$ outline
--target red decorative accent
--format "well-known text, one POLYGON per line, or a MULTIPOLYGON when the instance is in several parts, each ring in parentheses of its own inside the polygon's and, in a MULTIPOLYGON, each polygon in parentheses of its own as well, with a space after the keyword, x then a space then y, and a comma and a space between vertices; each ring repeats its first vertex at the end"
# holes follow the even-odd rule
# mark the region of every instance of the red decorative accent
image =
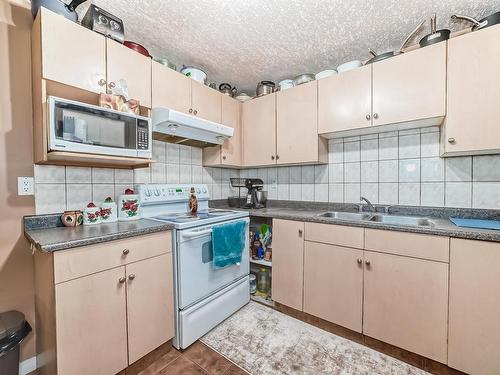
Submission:
POLYGON ((114 200, 110 197, 108 197, 103 201, 106 203, 112 203, 113 201, 114 200))
POLYGON ((127 188, 125 191, 125 194, 128 195, 132 195, 134 194, 134 190, 132 189, 127 188))
POLYGON ((87 207, 90 208, 96 207, 96 206, 93 202, 89 202, 91 203, 88 203, 87 207))

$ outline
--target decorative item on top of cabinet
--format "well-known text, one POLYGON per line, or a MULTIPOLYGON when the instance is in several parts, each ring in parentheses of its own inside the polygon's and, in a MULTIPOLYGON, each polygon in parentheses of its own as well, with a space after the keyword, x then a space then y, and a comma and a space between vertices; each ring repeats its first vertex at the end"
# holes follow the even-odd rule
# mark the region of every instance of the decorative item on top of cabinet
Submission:
POLYGON ((497 71, 500 64, 500 24, 485 29, 466 34, 448 40, 447 89, 447 113, 441 135, 441 150, 442 156, 485 154, 500 153, 500 130, 499 126, 500 108, 498 104, 500 96, 500 76, 497 71))
POLYGON ((316 163, 326 163, 328 158, 327 143, 326 139, 318 137, 318 97, 317 93, 318 81, 313 81, 287 90, 276 93, 276 109, 277 113, 276 126, 277 158, 277 164, 316 163))
POLYGON ((243 166, 253 166, 276 165, 276 92, 247 101, 242 104, 242 111, 241 120, 243 144, 243 166))
POLYGON ((223 94, 222 98, 221 123, 234 129, 233 137, 227 140, 220 146, 209 147, 203 149, 203 166, 229 166, 238 167, 242 165, 242 145, 241 122, 241 103, 237 100, 223 94))

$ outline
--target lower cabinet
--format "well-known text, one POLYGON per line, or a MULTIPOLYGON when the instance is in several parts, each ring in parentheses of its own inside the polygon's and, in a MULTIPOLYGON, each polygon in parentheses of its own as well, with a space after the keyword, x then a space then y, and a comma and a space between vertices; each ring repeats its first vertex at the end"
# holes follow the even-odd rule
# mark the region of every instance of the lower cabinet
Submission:
POLYGON ((448 264, 444 263, 375 252, 365 251, 364 296, 363 333, 369 336, 443 363, 447 363, 447 330, 448 308, 448 264))
POLYGON ((500 358, 499 354, 500 338, 500 243, 457 239, 451 239, 450 252, 450 294, 449 317, 449 341, 448 362, 449 366, 471 374, 498 374, 500 367, 500 358))
POLYGON ((307 313, 348 328, 358 332, 362 331, 363 266, 363 251, 356 249, 313 242, 305 242, 304 261, 304 293, 303 310, 307 313))

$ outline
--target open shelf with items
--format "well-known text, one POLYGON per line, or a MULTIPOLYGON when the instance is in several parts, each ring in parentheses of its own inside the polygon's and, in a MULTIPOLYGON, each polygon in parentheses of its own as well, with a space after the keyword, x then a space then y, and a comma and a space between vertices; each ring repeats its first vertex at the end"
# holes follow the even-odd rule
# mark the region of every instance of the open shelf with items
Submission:
POLYGON ((272 267, 272 261, 268 261, 264 259, 250 259, 250 263, 261 266, 272 267))
POLYGON ((272 234, 272 219, 268 218, 255 217, 251 217, 250 224, 250 248, 248 249, 250 257, 250 273, 255 275, 255 280, 256 290, 254 294, 251 294, 251 299, 256 302, 273 307, 274 303, 272 300, 272 292, 271 288, 272 282, 272 236, 263 236, 265 238, 264 245, 260 242, 261 249, 260 254, 261 258, 264 255, 266 259, 260 259, 255 256, 257 252, 256 247, 259 243, 254 244, 256 241, 256 233, 259 233, 259 239, 262 235, 262 231, 268 231, 272 234))

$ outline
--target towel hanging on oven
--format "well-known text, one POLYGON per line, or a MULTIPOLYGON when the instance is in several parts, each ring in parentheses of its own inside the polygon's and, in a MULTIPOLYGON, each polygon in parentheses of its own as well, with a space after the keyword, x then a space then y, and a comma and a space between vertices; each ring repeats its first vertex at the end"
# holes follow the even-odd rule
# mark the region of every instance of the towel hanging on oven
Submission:
POLYGON ((246 223, 244 220, 215 226, 212 229, 212 238, 213 260, 214 267, 220 268, 240 263, 242 253, 245 247, 246 223))

